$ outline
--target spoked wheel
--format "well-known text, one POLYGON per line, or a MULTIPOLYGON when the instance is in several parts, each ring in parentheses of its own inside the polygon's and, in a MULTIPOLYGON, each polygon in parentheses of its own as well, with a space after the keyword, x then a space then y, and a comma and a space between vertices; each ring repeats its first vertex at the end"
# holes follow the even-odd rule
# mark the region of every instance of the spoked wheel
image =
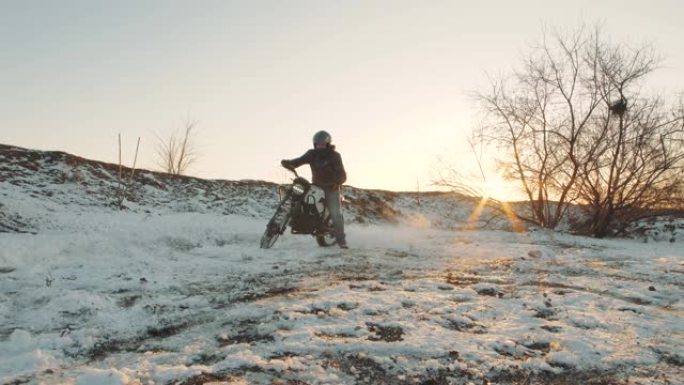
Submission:
POLYGON ((334 232, 334 228, 332 223, 332 219, 329 215, 325 221, 326 226, 325 227, 327 231, 321 234, 317 234, 316 237, 317 244, 322 247, 329 247, 334 245, 337 243, 334 232))
POLYGON ((269 222, 261 239, 260 247, 266 249, 272 247, 278 238, 280 234, 284 233, 290 217, 289 210, 289 199, 285 198, 281 203, 272 218, 269 222))
POLYGON ((278 226, 274 223, 272 226, 270 223, 266 230, 261 239, 260 247, 264 249, 271 248, 275 243, 281 233, 278 226))

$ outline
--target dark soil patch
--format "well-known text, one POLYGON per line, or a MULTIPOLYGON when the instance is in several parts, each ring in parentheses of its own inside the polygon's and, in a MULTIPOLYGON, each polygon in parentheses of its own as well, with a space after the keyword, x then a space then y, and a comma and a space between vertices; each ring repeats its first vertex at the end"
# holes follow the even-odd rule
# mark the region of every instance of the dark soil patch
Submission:
POLYGON ((635 314, 642 314, 642 312, 634 308, 628 307, 621 307, 616 310, 623 312, 631 312, 635 314))
POLYGON ((325 360, 323 364, 324 368, 332 367, 340 369, 343 372, 355 378, 355 384, 360 385, 395 385, 404 383, 394 376, 390 374, 379 364, 370 358, 354 354, 343 357, 325 360))
POLYGON ((455 330, 461 332, 466 332, 476 334, 484 334, 487 332, 487 328, 484 326, 473 322, 469 322, 464 320, 450 320, 445 324, 443 324, 444 327, 451 330, 455 330))
POLYGON ((403 308, 407 309, 416 307, 417 305, 415 302, 407 300, 403 300, 402 302, 401 300, 401 304, 403 308))
POLYGON ((562 327, 553 325, 541 325, 540 328, 547 331, 551 333, 557 333, 561 331, 562 329, 562 327))
POLYGON ((272 380, 271 385, 309 385, 309 383, 297 380, 272 380))
POLYGON ((126 351, 135 351, 142 343, 142 339, 120 340, 111 340, 107 339, 107 340, 96 342, 93 348, 89 350, 86 354, 90 361, 101 361, 109 355, 115 353, 126 351))
POLYGON ((504 294, 503 292, 495 288, 491 287, 486 287, 484 288, 479 288, 475 289, 476 291, 479 295, 496 297, 501 298, 505 295, 504 294))
POLYGON ((564 369, 567 370, 571 370, 575 368, 575 366, 569 363, 565 362, 561 362, 551 361, 552 362, 548 362, 548 363, 551 367, 564 369))
POLYGON ((323 339, 330 340, 344 339, 353 338, 357 338, 357 336, 353 334, 345 333, 340 333, 334 334, 322 332, 316 334, 318 337, 323 339))
POLYGON ((275 339, 270 335, 254 333, 241 333, 226 338, 222 337, 217 337, 216 339, 220 347, 225 347, 225 346, 243 343, 251 344, 259 342, 271 342, 275 339))
POLYGON ((294 293, 298 290, 297 287, 292 287, 289 286, 285 287, 278 287, 270 288, 263 292, 248 292, 242 295, 240 299, 242 301, 254 301, 272 297, 294 293))
POLYGON ((404 332, 402 328, 397 326, 385 326, 374 323, 367 322, 366 325, 369 331, 376 334, 373 336, 369 336, 367 340, 376 341, 381 341, 390 342, 401 341, 404 339, 402 337, 404 332))
POLYGON ((320 308, 316 306, 312 306, 310 309, 306 310, 295 310, 295 312, 303 314, 311 314, 316 315, 321 317, 324 316, 329 315, 329 313, 330 309, 324 308, 320 308))
POLYGON ((269 356, 269 359, 280 359, 287 358, 296 357, 300 356, 296 353, 289 351, 284 351, 280 352, 275 352, 269 356))
POLYGON ((558 373, 550 372, 533 373, 525 369, 513 366, 505 369, 498 369, 488 374, 484 383, 488 383, 524 385, 542 384, 547 385, 627 385, 628 381, 620 378, 610 373, 595 371, 586 371, 566 370, 558 373))
POLYGON ((399 374, 390 372, 372 359, 358 354, 350 354, 343 357, 328 358, 323 363, 323 368, 335 368, 355 378, 353 384, 362 385, 448 385, 466 383, 459 381, 465 378, 471 379, 472 377, 466 373, 458 371, 455 372, 443 369, 434 370, 429 368, 425 373, 400 379, 399 374))
POLYGON ((439 370, 434 373, 429 373, 426 379, 424 379, 420 382, 415 382, 421 385, 449 385, 453 384, 453 377, 450 377, 454 374, 444 370, 439 370))
POLYGON ((130 296, 127 296, 120 299, 117 303, 118 306, 124 308, 129 308, 133 306, 136 302, 142 298, 142 296, 140 295, 134 295, 130 296))
POLYGON ((233 376, 210 373, 203 373, 196 376, 191 377, 180 383, 177 385, 203 385, 210 382, 226 382, 230 383, 236 379, 233 376))
POLYGON ((680 367, 684 367, 684 356, 672 352, 668 352, 658 348, 651 349, 659 356, 660 360, 670 365, 680 367))
POLYGON ((260 342, 270 342, 274 341, 274 336, 259 333, 256 326, 259 321, 250 319, 244 320, 237 325, 236 329, 237 331, 228 336, 217 336, 216 339, 220 347, 243 343, 252 344, 260 342))
POLYGON ((109 354, 123 352, 132 352, 136 351, 143 345, 144 341, 152 338, 161 339, 172 336, 191 326, 191 323, 176 324, 168 325, 156 328, 148 328, 144 335, 128 339, 105 339, 96 343, 93 348, 84 354, 92 361, 100 361, 107 357, 109 354))
POLYGON ((523 346, 527 347, 528 349, 540 351, 546 353, 550 352, 550 343, 546 342, 539 341, 536 341, 528 343, 523 343, 523 346))
POLYGON ((555 320, 556 318, 555 317, 557 313, 555 309, 549 308, 538 308, 534 309, 531 309, 535 312, 534 317, 542 319, 551 320, 555 320))
POLYGON ((9 382, 3 384, 8 385, 20 385, 27 384, 33 379, 30 377, 20 377, 22 378, 17 378, 9 382))
POLYGON ((337 309, 338 308, 344 311, 350 311, 355 309, 358 308, 359 304, 357 303, 341 303, 337 305, 337 309))
MULTIPOLYGON (((369 274, 360 272, 353 274, 341 273, 335 275, 335 279, 339 281, 372 281, 378 279, 378 274, 369 274)), ((350 289, 355 289, 351 286, 355 286, 350 284, 350 289)))
POLYGON ((366 280, 372 282, 369 284, 360 284, 362 285, 354 284, 349 284, 349 289, 352 290, 365 290, 373 292, 380 291, 384 291, 387 289, 383 287, 374 283, 374 277, 368 278, 364 277, 366 278, 361 279, 357 279, 357 281, 362 281, 366 280))
POLYGON ((148 328, 146 332, 149 337, 156 338, 167 338, 171 336, 175 335, 179 333, 191 325, 187 323, 182 323, 180 324, 176 324, 168 325, 157 328, 148 328))
POLYGON ((193 365, 197 365, 197 364, 209 366, 219 362, 226 358, 220 355, 201 353, 196 356, 193 357, 191 361, 193 365))
POLYGON ((456 286, 467 286, 481 282, 481 278, 474 276, 457 276, 448 271, 445 281, 449 284, 456 286))

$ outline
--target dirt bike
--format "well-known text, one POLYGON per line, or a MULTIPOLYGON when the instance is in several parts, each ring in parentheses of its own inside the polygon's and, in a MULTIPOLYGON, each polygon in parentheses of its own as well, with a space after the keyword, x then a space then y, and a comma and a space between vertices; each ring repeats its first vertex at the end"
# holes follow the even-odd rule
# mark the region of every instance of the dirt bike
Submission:
POLYGON ((287 168, 295 174, 292 184, 280 187, 278 191, 280 200, 279 206, 269 222, 261 239, 261 248, 268 248, 272 247, 280 235, 284 233, 289 224, 292 234, 309 234, 314 236, 318 245, 322 247, 328 247, 336 244, 332 219, 325 203, 325 193, 322 188, 311 183, 307 179, 300 177, 294 169, 287 168))

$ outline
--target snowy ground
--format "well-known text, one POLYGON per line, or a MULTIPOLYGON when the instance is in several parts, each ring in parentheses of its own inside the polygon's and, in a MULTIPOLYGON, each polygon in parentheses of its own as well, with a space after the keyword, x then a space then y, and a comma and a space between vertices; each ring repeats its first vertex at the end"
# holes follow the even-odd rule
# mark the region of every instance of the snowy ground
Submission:
POLYGON ((67 155, 0 145, 0 384, 154 385, 237 384, 299 385, 328 384, 602 384, 684 384, 684 228, 681 222, 643 223, 632 232, 649 244, 632 240, 602 241, 543 232, 518 233, 457 230, 493 222, 486 216, 472 218, 475 202, 447 194, 415 194, 345 189, 350 250, 319 249, 311 237, 286 235, 270 250, 258 249, 259 240, 275 204, 275 185, 256 181, 210 181, 138 170, 122 212, 115 209, 118 167, 67 155))
POLYGON ((459 232, 407 226, 353 225, 348 228, 351 250, 319 249, 311 237, 286 235, 270 251, 257 248, 265 220, 237 216, 196 213, 151 214, 88 208, 60 214, 53 226, 36 234, 0 234, 0 381, 4 384, 290 384, 459 384, 508 383, 684 384, 684 251, 681 242, 641 243, 627 240, 605 241, 547 233, 459 232))

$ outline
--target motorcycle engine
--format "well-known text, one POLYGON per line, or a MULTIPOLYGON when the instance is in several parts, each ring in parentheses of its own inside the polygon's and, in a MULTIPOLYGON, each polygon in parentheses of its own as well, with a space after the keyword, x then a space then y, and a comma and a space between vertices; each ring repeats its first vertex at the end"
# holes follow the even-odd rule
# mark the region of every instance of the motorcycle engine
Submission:
POLYGON ((309 190, 305 196, 303 197, 303 201, 305 204, 315 206, 316 210, 319 214, 324 212, 325 208, 325 193, 323 189, 315 185, 311 185, 309 190))

